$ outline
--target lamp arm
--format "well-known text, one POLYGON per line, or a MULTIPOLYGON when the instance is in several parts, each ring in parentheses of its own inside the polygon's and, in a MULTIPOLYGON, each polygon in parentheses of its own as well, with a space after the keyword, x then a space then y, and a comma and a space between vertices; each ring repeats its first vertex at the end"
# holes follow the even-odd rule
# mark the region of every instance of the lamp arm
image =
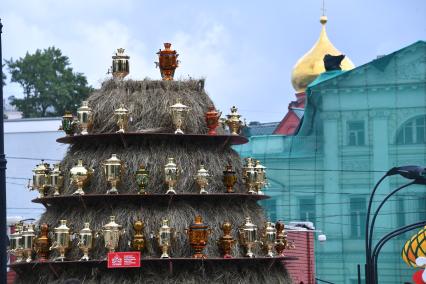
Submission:
POLYGON ((389 233, 380 239, 378 243, 376 245, 373 251, 372 258, 372 262, 374 265, 373 269, 374 275, 374 279, 373 283, 378 283, 377 267, 378 257, 380 252, 382 248, 387 242, 389 240, 393 238, 394 237, 406 232, 426 225, 426 220, 419 222, 401 227, 389 233))
POLYGON ((369 240, 368 239, 369 244, 369 248, 372 248, 373 237, 374 233, 374 225, 379 212, 389 198, 391 197, 399 191, 415 183, 415 181, 412 181, 397 188, 387 195, 382 201, 376 210, 374 214, 370 225, 369 240))

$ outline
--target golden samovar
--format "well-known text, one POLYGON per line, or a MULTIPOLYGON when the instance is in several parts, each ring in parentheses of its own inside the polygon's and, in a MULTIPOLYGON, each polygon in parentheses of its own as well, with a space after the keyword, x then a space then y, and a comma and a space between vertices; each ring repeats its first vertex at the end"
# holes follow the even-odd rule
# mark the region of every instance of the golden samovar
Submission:
POLYGON ((200 168, 195 176, 195 179, 198 186, 200 190, 199 193, 202 194, 206 194, 209 192, 205 189, 209 182, 210 175, 208 171, 208 170, 205 169, 204 164, 203 166, 201 163, 200 168))
POLYGON ((83 255, 80 259, 80 261, 88 261, 89 259, 89 253, 90 251, 93 247, 93 232, 90 228, 90 223, 86 222, 84 224, 84 228, 79 232, 78 239, 78 246, 83 253, 83 255))
POLYGON ((228 164, 230 165, 227 165, 225 171, 223 171, 223 182, 226 188, 226 192, 228 193, 232 193, 234 192, 233 189, 234 186, 237 181, 237 177, 236 172, 232 169, 232 165, 228 164))
POLYGON ((109 219, 109 223, 108 223, 102 227, 101 233, 103 236, 105 244, 105 248, 107 248, 108 253, 115 252, 118 246, 121 235, 125 234, 123 229, 121 225, 117 224, 115 221, 115 216, 110 216, 109 219))
POLYGON ((124 133, 128 131, 129 114, 129 110, 126 109, 124 105, 125 104, 121 104, 120 108, 114 110, 114 116, 116 120, 117 125, 119 129, 119 130, 115 132, 119 133, 124 133))
POLYGON ((255 256, 252 250, 255 244, 259 242, 258 239, 258 232, 257 225, 253 224, 250 217, 246 217, 245 219, 245 223, 241 226, 239 228, 239 241, 241 245, 245 248, 246 252, 245 256, 251 258, 255 257, 255 256))
POLYGON ((14 227, 14 232, 10 234, 9 241, 10 239, 10 244, 8 252, 16 257, 15 263, 22 262, 23 260, 23 250, 22 235, 23 225, 20 221, 20 223, 16 223, 13 227, 14 227))
POLYGON ((118 194, 117 186, 121 179, 124 169, 124 163, 119 159, 118 158, 116 154, 112 154, 111 158, 105 160, 103 164, 102 165, 107 182, 111 184, 111 188, 107 191, 107 194, 118 194))
POLYGON ((52 245, 49 249, 50 250, 54 249, 58 251, 60 255, 53 260, 56 261, 64 261, 65 259, 65 254, 70 247, 70 229, 67 225, 67 220, 60 220, 60 224, 58 227, 54 228, 54 241, 52 245))
POLYGON ((261 191, 267 184, 266 171, 266 167, 262 165, 261 165, 259 160, 256 160, 254 170, 255 168, 256 176, 256 186, 255 184, 256 192, 257 194, 261 195, 265 194, 261 191))
POLYGON ((178 99, 176 104, 173 105, 169 107, 171 112, 172 120, 173 123, 176 129, 174 133, 177 134, 184 134, 184 133, 181 128, 183 127, 184 122, 183 122, 186 116, 186 115, 190 109, 189 107, 181 103, 180 103, 179 99, 178 99))
POLYGON ((236 242, 236 241, 233 237, 231 232, 232 228, 231 223, 227 222, 224 222, 221 228, 223 232, 223 236, 219 238, 218 245, 219 249, 224 258, 232 258, 232 249, 236 242))
POLYGON ((45 224, 40 225, 39 229, 40 231, 39 235, 34 241, 34 248, 37 255, 38 261, 43 262, 48 260, 49 256, 50 239, 49 236, 49 228, 48 224, 43 223, 45 224))
POLYGON ((267 252, 267 257, 274 257, 273 249, 275 244, 276 244, 277 235, 277 231, 275 228, 274 224, 271 222, 265 222, 265 225, 262 231, 262 243, 264 247, 267 252))
POLYGON ((143 235, 144 223, 140 220, 136 220, 133 225, 134 233, 133 238, 131 242, 131 248, 137 251, 143 251, 146 243, 144 233, 143 235))
POLYGON ((156 239, 159 247, 160 247, 162 252, 161 257, 162 258, 170 258, 170 256, 169 251, 173 240, 174 241, 176 237, 175 229, 170 227, 169 220, 167 219, 162 219, 162 224, 157 233, 155 236, 156 239))
POLYGON ((77 116, 81 130, 80 134, 83 135, 87 135, 91 129, 93 124, 93 115, 92 110, 89 106, 87 101, 82 101, 82 105, 77 110, 77 116))
POLYGON ((46 196, 47 191, 49 187, 49 177, 50 171, 49 164, 45 163, 44 163, 43 159, 42 162, 35 167, 32 171, 33 171, 33 178, 32 183, 31 185, 29 180, 28 185, 27 187, 31 190, 33 190, 37 189, 39 193, 39 198, 42 198, 46 196))
POLYGON ((241 129, 244 125, 243 121, 240 120, 241 115, 237 112, 238 110, 234 105, 231 109, 231 113, 227 115, 227 119, 225 122, 228 126, 231 133, 231 135, 239 135, 241 129))
POLYGON ((93 169, 89 169, 84 166, 83 164, 83 160, 79 159, 76 165, 70 169, 70 182, 71 184, 75 184, 77 186, 77 190, 72 194, 74 195, 84 195, 83 187, 87 184, 94 171, 93 169))
POLYGON ((164 168, 165 174, 165 183, 167 184, 168 188, 166 194, 176 194, 175 187, 177 183, 177 180, 180 174, 180 171, 174 161, 174 158, 168 158, 168 161, 164 168))
POLYGON ((32 257, 34 242, 35 237, 34 224, 26 224, 28 225, 24 225, 22 233, 21 232, 22 240, 23 255, 24 257, 26 262, 30 262, 32 261, 32 257))
POLYGON ((254 163, 252 158, 246 158, 246 164, 243 168, 243 178, 244 182, 249 194, 257 194, 256 190, 257 174, 254 163))
POLYGON ((52 169, 50 170, 49 181, 50 179, 49 186, 54 189, 54 191, 53 195, 55 196, 59 196, 60 194, 60 190, 63 186, 64 180, 63 174, 60 167, 62 166, 59 164, 54 164, 52 169))

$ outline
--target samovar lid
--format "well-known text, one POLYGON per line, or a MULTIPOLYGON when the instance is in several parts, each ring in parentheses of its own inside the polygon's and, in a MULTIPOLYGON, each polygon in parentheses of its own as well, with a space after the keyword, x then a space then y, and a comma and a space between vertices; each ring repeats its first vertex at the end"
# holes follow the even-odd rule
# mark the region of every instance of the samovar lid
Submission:
POLYGON ((200 168, 197 172, 198 175, 206 176, 207 175, 208 177, 209 173, 208 175, 208 170, 206 170, 204 165, 202 164, 201 163, 200 168))
POLYGON ((83 165, 83 160, 79 158, 77 164, 70 169, 70 170, 71 175, 78 175, 83 174, 83 175, 88 173, 88 169, 83 165))
POLYGON ((42 162, 40 164, 36 165, 36 166, 33 170, 34 173, 44 173, 48 171, 49 169, 49 164, 45 163, 44 163, 43 159, 42 162))
POLYGON ((80 234, 92 234, 92 230, 90 228, 90 223, 86 222, 84 223, 84 227, 80 232, 80 234))
POLYGON ((111 216, 109 217, 110 221, 110 222, 104 225, 104 229, 120 229, 122 226, 116 223, 115 220, 115 216, 111 216))
POLYGON ((235 118, 240 118, 241 116, 237 111, 239 110, 234 106, 232 106, 230 110, 231 110, 231 113, 227 115, 228 118, 237 117, 235 118))
POLYGON ((198 214, 195 218, 194 223, 191 224, 190 229, 200 230, 201 229, 207 229, 208 227, 204 222, 203 224, 202 217, 199 215, 198 214))
POLYGON ((114 113, 118 115, 119 114, 127 114, 129 112, 124 106, 124 104, 120 104, 122 105, 118 108, 114 110, 114 113))
POLYGON ((166 165, 164 166, 168 167, 172 166, 176 166, 174 158, 168 158, 168 161, 166 165))
POLYGON ((116 154, 112 154, 110 158, 106 160, 105 159, 105 164, 108 165, 117 165, 115 164, 121 165, 121 160, 119 159, 118 158, 116 154))
POLYGON ((88 102, 89 101, 82 101, 82 105, 77 109, 77 112, 89 112, 93 110, 89 107, 88 102))
POLYGON ((123 48, 118 48, 116 53, 111 57, 114 59, 129 59, 130 57, 124 53, 125 49, 123 48))
POLYGON ((54 228, 54 232, 57 233, 69 233, 70 228, 68 227, 67 226, 67 220, 60 220, 60 225, 58 227, 54 228))
POLYGON ((179 110, 181 111, 189 109, 189 107, 183 104, 178 100, 177 100, 176 104, 175 104, 169 107, 173 110, 179 111, 179 110))
POLYGON ((163 219, 162 222, 162 228, 169 228, 170 223, 168 219, 163 219))

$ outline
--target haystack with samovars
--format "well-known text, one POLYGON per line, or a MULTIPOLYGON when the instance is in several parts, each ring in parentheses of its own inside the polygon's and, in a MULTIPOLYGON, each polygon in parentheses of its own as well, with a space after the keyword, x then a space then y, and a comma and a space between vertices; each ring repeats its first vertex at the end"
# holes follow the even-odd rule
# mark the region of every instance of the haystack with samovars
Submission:
POLYGON ((71 145, 60 165, 52 169, 43 162, 34 172, 33 186, 41 195, 32 201, 45 205, 46 210, 34 228, 20 229, 12 237, 11 252, 21 260, 10 265, 18 272, 18 283, 55 282, 60 283, 72 278, 82 281, 102 283, 203 283, 219 282, 226 283, 291 283, 281 260, 292 260, 280 254, 283 234, 274 228, 272 220, 267 220, 258 201, 269 197, 261 192, 267 184, 265 167, 254 159, 242 160, 231 145, 247 143, 248 139, 240 135, 245 124, 236 106, 223 119, 204 89, 204 80, 172 80, 180 76, 176 51, 167 44, 158 54, 162 80, 129 80, 129 58, 121 49, 114 55, 112 73, 114 77, 106 81, 85 100, 77 114, 65 114, 62 126, 65 136, 56 140, 71 145), (141 255, 140 268, 124 269, 107 269, 107 260, 118 264, 117 255, 124 252, 135 252, 141 255), (39 248, 29 257, 29 246, 31 241, 39 248))

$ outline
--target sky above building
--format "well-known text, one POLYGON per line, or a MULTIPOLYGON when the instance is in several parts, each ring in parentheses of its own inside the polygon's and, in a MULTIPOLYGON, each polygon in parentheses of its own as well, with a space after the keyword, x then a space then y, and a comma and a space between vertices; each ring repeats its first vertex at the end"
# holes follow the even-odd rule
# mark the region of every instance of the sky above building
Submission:
MULTIPOLYGON (((97 87, 108 77, 106 73, 111 63, 111 57, 116 48, 123 47, 131 58, 129 78, 136 79, 150 78, 159 79, 160 75, 154 64, 157 59, 156 52, 168 41, 180 54, 181 66, 177 69, 175 79, 206 78, 206 90, 219 108, 226 114, 233 104, 247 120, 265 122, 281 120, 287 111, 288 103, 295 98, 290 79, 292 68, 298 59, 313 46, 319 35, 321 27, 319 19, 322 13, 322 0, 276 1, 139 1, 124 0, 120 1, 100 0, 27 1, 3 0, 0 7, 0 17, 3 23, 3 57, 16 59, 36 50, 54 46, 61 49, 69 58, 75 71, 84 73, 92 86, 97 87)), ((325 0, 325 13, 328 17, 327 32, 332 43, 341 51, 349 56, 356 66, 369 62, 378 56, 390 53, 416 41, 426 39, 426 0, 401 1, 397 0, 353 1, 325 0)), ((15 84, 8 83, 5 89, 5 96, 22 96, 22 90, 15 84)))

